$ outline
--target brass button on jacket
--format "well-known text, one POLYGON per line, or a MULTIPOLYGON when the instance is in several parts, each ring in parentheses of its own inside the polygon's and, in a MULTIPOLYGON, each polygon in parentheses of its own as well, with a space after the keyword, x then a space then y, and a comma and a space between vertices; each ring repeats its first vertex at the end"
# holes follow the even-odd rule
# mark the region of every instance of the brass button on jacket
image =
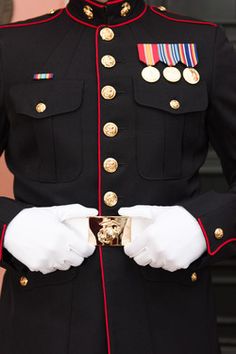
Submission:
POLYGON ((114 32, 111 28, 107 27, 103 27, 105 28, 101 29, 100 34, 101 38, 106 41, 111 41, 114 37, 114 32))
POLYGON ((170 103, 170 107, 175 110, 178 110, 180 107, 181 106, 179 101, 177 100, 171 100, 170 103))
POLYGON ((117 171, 118 167, 118 163, 116 159, 112 158, 108 158, 104 161, 103 166, 105 171, 111 173, 113 173, 117 171))
POLYGON ((91 6, 87 5, 85 5, 83 9, 83 11, 86 16, 89 20, 92 20, 94 18, 93 9, 91 6))
POLYGON ((24 287, 26 287, 28 284, 28 279, 24 276, 22 276, 19 281, 21 286, 24 287))
POLYGON ((46 104, 45 104, 41 102, 37 104, 35 108, 38 113, 42 113, 47 109, 46 104))
POLYGON ((114 57, 111 55, 106 55, 102 57, 101 61, 103 66, 107 68, 111 68, 115 66, 116 65, 116 61, 114 57))
POLYGON ((106 193, 105 192, 104 198, 104 202, 107 206, 112 207, 113 207, 117 204, 118 200, 118 198, 117 194, 111 191, 110 191, 106 193))
POLYGON ((191 276, 191 280, 192 282, 196 282, 198 279, 197 273, 195 271, 191 276))
POLYGON ((222 228, 217 228, 214 233, 216 239, 220 240, 221 239, 224 237, 224 232, 222 228))
POLYGON ((167 11, 167 8, 163 6, 159 6, 158 9, 163 12, 167 11))
POLYGON ((108 137, 115 137, 118 133, 118 127, 115 123, 111 122, 109 122, 104 125, 103 130, 104 134, 108 137))
POLYGON ((105 86, 104 86, 101 91, 102 97, 107 100, 109 100, 113 99, 116 95, 116 91, 114 87, 109 85, 105 86))

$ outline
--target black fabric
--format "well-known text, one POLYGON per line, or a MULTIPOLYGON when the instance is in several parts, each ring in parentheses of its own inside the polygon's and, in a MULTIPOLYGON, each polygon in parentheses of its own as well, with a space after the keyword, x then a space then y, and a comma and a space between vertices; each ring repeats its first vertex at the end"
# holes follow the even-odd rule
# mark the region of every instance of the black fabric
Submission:
MULTIPOLYGON (((212 299, 209 265, 235 254, 235 242, 227 242, 236 237, 235 213, 236 141, 235 99, 236 95, 236 57, 221 27, 170 21, 149 9, 140 17, 145 7, 142 0, 130 0, 131 10, 126 18, 120 16, 122 2, 116 1, 99 7, 94 1, 72 0, 67 8, 73 17, 64 11, 54 19, 52 14, 43 18, 51 21, 36 25, 0 29, 1 61, 1 99, 0 140, 1 152, 5 150, 7 163, 14 176, 14 190, 16 201, 0 198, 0 222, 8 224, 19 211, 28 206, 47 206, 79 203, 89 207, 98 207, 98 84, 96 74, 96 64, 99 69, 101 87, 112 84, 118 93, 112 101, 101 99, 101 162, 110 157, 116 158, 120 166, 113 175, 102 170, 102 215, 117 215, 119 207, 138 205, 182 205, 197 218, 201 218, 212 251, 219 250, 214 256, 206 253, 186 270, 170 273, 160 269, 142 268, 126 257, 122 249, 106 248, 103 252, 111 346, 112 354, 186 354, 217 354, 218 350, 214 304, 212 299), (151 85, 142 79, 141 72, 145 65, 138 60, 137 43, 197 43, 199 58, 198 70, 201 76, 200 82, 194 87, 182 79, 173 85, 162 78, 151 85), (199 170, 206 158, 209 141, 213 145, 221 160, 225 175, 229 183, 229 192, 223 194, 213 191, 200 195, 199 170), (114 40, 103 41, 96 26, 103 26, 113 24, 114 40), (107 122, 115 122, 120 130, 114 138, 104 136, 102 129, 107 122), (107 207, 103 201, 103 196, 108 190, 118 194, 118 202, 115 207, 107 207), (101 58, 107 54, 114 55, 117 64, 109 70, 101 65, 101 58), (33 81, 34 73, 53 72, 54 79, 46 81, 33 81), (89 20, 82 11, 86 3, 94 9, 94 20, 89 20), (215 240, 214 230, 219 227, 224 229, 223 240, 215 240), (45 112, 37 114, 35 107, 40 101, 47 105, 45 112), (169 103, 172 99, 180 101, 180 110, 172 110, 169 103), (95 37, 97 32, 98 51, 96 63, 95 37), (194 271, 199 279, 192 283, 191 276, 194 271)), ((0 305, 0 334, 1 350, 6 354, 79 354, 103 354, 107 351, 102 289, 98 251, 80 267, 46 276, 31 272, 4 250, 3 263, 7 268, 0 305), (29 285, 24 288, 18 284, 22 275, 29 277, 29 285)), ((157 67, 162 73, 164 65, 158 62, 157 67)), ((181 73, 185 67, 178 63, 181 73)))

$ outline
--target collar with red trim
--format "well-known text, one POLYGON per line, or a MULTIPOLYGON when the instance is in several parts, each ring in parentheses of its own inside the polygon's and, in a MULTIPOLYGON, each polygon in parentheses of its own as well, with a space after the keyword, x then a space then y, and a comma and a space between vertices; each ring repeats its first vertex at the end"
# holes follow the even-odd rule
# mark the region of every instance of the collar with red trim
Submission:
POLYGON ((103 25, 112 25, 121 24, 131 20, 132 21, 139 18, 141 14, 145 11, 145 4, 144 0, 110 0, 106 3, 100 3, 94 0, 71 0, 67 7, 67 11, 76 19, 85 23, 89 25, 96 26, 103 25))

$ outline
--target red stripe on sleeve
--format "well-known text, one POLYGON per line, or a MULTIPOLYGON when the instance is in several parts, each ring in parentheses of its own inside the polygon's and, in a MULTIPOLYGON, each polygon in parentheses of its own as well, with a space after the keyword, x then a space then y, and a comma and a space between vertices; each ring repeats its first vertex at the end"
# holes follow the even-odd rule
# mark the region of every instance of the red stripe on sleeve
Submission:
POLYGON ((7 226, 8 225, 4 224, 2 230, 0 241, 0 261, 2 260, 3 254, 3 247, 5 234, 7 226))
POLYGON ((236 238, 233 238, 229 239, 221 244, 213 251, 211 251, 210 243, 209 238, 202 222, 200 218, 198 218, 198 222, 200 226, 206 241, 208 254, 211 256, 213 256, 217 253, 226 245, 232 242, 236 242, 236 238))

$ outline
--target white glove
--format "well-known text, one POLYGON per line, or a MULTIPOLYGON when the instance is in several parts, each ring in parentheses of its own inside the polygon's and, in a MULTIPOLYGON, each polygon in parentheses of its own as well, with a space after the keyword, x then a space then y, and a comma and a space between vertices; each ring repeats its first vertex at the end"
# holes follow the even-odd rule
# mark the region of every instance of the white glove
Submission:
POLYGON ((89 244, 88 239, 88 230, 89 226, 87 217, 97 215, 97 210, 92 208, 87 208, 79 204, 66 205, 49 207, 36 207, 23 209, 8 225, 5 233, 4 246, 13 256, 24 264, 32 271, 39 271, 45 274, 50 273, 56 270, 67 270, 72 266, 78 266, 82 264, 83 260, 93 254, 95 247, 89 244), (74 218, 77 222, 72 222, 74 218))
POLYGON ((138 205, 133 207, 119 209, 119 214, 123 216, 128 216, 132 217, 131 237, 131 243, 125 246, 124 250, 127 255, 135 260, 138 265, 144 266, 149 265, 155 268, 162 268, 168 271, 173 272, 179 269, 187 269, 191 263, 200 257, 207 250, 205 239, 201 229, 197 221, 187 210, 180 206, 167 207, 138 205))

